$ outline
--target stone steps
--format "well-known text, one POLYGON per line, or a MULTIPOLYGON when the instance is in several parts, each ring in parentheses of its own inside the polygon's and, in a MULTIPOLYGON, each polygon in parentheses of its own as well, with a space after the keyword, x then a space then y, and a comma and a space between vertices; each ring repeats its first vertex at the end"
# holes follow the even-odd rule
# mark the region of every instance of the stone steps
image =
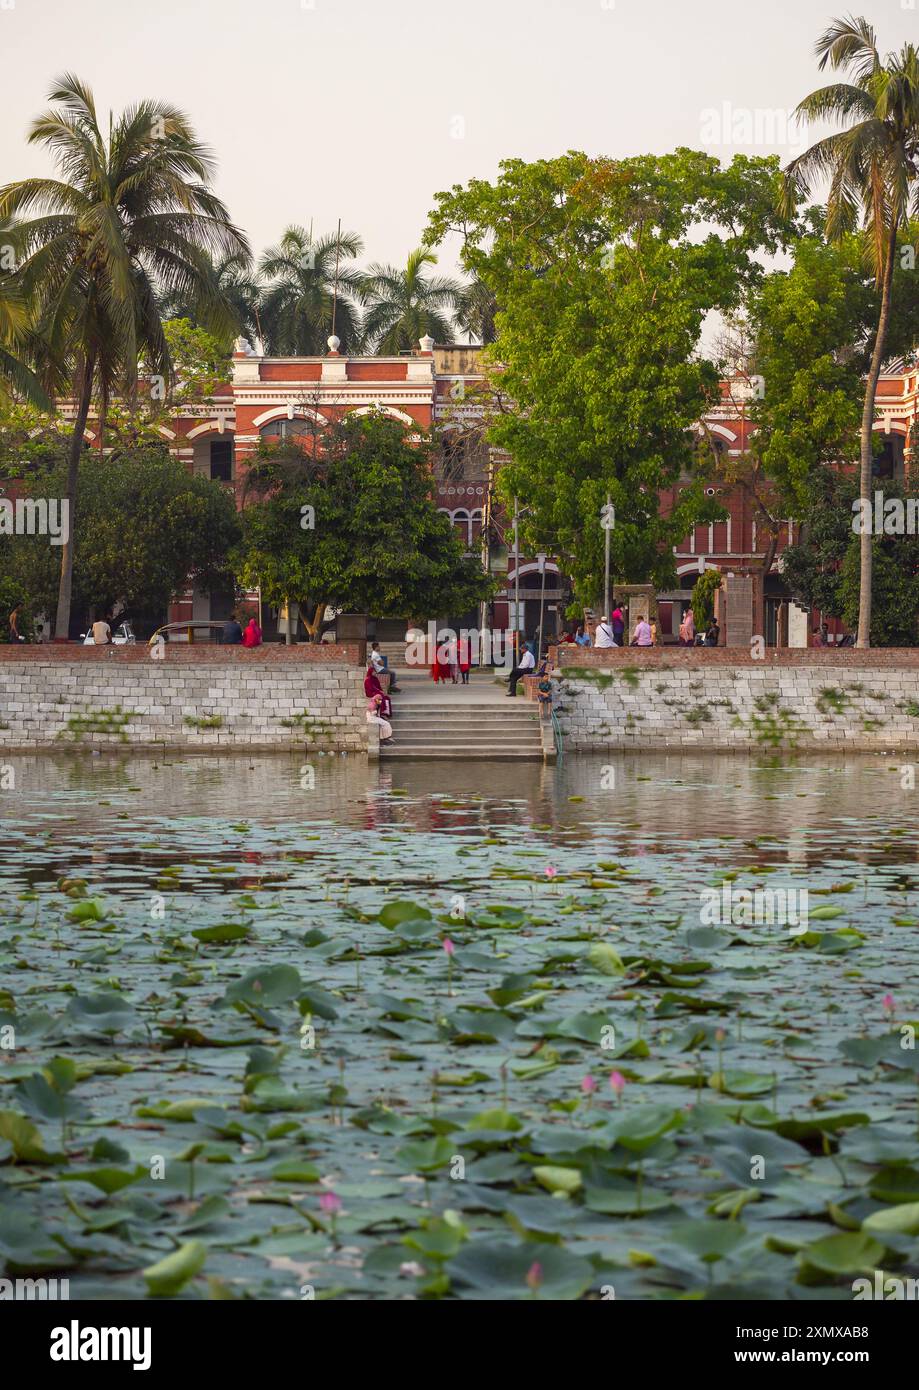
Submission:
POLYGON ((543 744, 538 709, 533 705, 521 703, 507 708, 495 701, 460 706, 447 710, 425 704, 400 705, 397 699, 392 718, 394 746, 381 745, 380 757, 396 757, 490 759, 516 758, 542 760, 543 744))

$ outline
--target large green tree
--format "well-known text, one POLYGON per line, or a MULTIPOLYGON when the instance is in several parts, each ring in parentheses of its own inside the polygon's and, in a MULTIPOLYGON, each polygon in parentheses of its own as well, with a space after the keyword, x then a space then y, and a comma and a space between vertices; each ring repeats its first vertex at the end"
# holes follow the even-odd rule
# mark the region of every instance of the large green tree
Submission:
MULTIPOLYGON (((872 442, 877 384, 885 356, 890 319, 898 233, 919 206, 919 53, 911 42, 881 60, 874 29, 863 17, 834 20, 815 45, 820 67, 844 72, 850 80, 832 83, 813 92, 798 105, 797 114, 806 120, 835 120, 846 128, 823 138, 787 167, 787 189, 792 198, 829 179, 825 226, 833 239, 862 228, 866 258, 871 267, 880 297, 864 391, 860 438, 860 496, 869 501, 872 489, 872 442)), ((861 581, 857 645, 870 646, 873 540, 867 532, 860 539, 861 581)))
POLYGON ((334 422, 303 447, 295 441, 261 445, 246 482, 251 494, 242 512, 243 539, 235 558, 239 580, 251 587, 260 586, 265 601, 279 607, 291 600, 311 615, 306 625, 314 640, 319 637, 327 608, 407 617, 465 611, 491 595, 494 586, 475 557, 465 554, 463 543, 446 516, 437 511, 432 494, 431 449, 425 442, 409 438, 404 425, 379 413, 334 422))
POLYGON ((79 468, 86 420, 95 394, 103 415, 113 394, 135 395, 139 361, 144 358, 150 372, 168 379, 173 369, 161 319, 159 295, 173 293, 207 306, 211 325, 232 327, 232 313, 215 292, 209 257, 248 252, 248 246, 209 185, 215 163, 182 112, 164 102, 143 100, 110 121, 106 132, 100 125, 92 91, 74 75, 59 79, 49 95, 54 107, 33 122, 28 142, 44 147, 55 160, 61 177, 28 179, 0 188, 0 219, 20 219, 13 229, 21 290, 33 316, 35 329, 68 367, 76 406, 64 491, 70 507, 71 539, 62 547, 55 633, 65 638, 69 631, 79 468))
MULTIPOLYGON (((232 584, 226 556, 239 539, 239 524, 233 491, 207 478, 193 475, 161 445, 117 448, 101 457, 84 454, 80 462, 81 527, 76 537, 73 578, 73 597, 79 608, 108 613, 117 606, 144 632, 163 622, 170 599, 190 582, 207 589, 232 584)), ((57 591, 55 550, 44 536, 6 538, 0 551, 0 573, 17 586, 33 612, 52 610, 57 591)), ((18 490, 35 497, 60 496, 67 466, 63 448, 56 462, 38 458, 25 467, 18 490)))
MULTIPOLYGON (((784 551, 784 577, 797 601, 808 608, 819 609, 824 616, 840 617, 847 626, 854 627, 860 612, 860 540, 863 533, 853 528, 859 517, 860 490, 857 480, 832 469, 820 469, 811 482, 811 501, 804 515, 803 540, 784 551)), ((906 505, 911 499, 914 509, 919 503, 917 490, 889 478, 876 484, 886 507, 903 504, 902 527, 868 531, 872 546, 872 623, 869 636, 872 646, 915 646, 919 640, 919 537, 909 525, 906 505)))
POLYGON ((733 415, 742 422, 743 448, 726 448, 722 436, 703 421, 700 442, 700 469, 713 482, 722 482, 743 497, 747 514, 755 523, 759 561, 748 562, 761 573, 755 631, 763 631, 764 582, 773 565, 787 519, 801 519, 810 507, 812 479, 823 465, 852 463, 857 453, 863 358, 859 350, 874 300, 854 239, 833 246, 813 227, 790 243, 791 265, 752 285, 741 315, 729 321, 718 343, 720 370, 733 415))
POLYGON ((756 253, 776 250, 786 225, 776 212, 780 176, 776 160, 737 158, 728 169, 704 154, 681 149, 672 154, 619 161, 591 159, 579 152, 539 162, 506 161, 495 184, 477 180, 439 195, 426 238, 437 244, 451 231, 463 236, 463 265, 496 296, 497 343, 488 352, 503 403, 489 427, 490 441, 511 454, 496 485, 507 503, 516 497, 530 513, 520 531, 529 548, 553 552, 573 576, 580 603, 594 603, 603 591, 604 537, 600 514, 608 495, 613 506, 612 567, 616 579, 669 584, 674 580, 672 550, 697 523, 723 514, 695 477, 692 427, 718 393, 717 368, 698 352, 703 323, 710 310, 735 310, 747 286, 761 274, 756 253), (661 507, 660 492, 676 491, 669 513, 661 507))

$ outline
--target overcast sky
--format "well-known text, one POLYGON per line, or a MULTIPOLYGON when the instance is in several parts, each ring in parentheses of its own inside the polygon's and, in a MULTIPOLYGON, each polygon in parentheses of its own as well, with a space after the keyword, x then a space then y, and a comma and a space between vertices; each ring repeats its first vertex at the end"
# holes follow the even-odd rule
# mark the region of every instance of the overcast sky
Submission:
MULTIPOLYGON (((789 154, 783 114, 822 80, 811 52, 830 15, 854 9, 875 23, 882 52, 919 37, 916 0, 707 0, 0 0, 0 183, 51 170, 43 153, 24 144, 29 121, 44 108, 52 78, 69 69, 93 86, 100 112, 154 96, 182 107, 219 158, 218 190, 257 251, 276 239, 290 221, 333 232, 338 219, 364 237, 367 260, 401 261, 418 242, 436 191, 473 177, 491 178, 504 157, 535 159, 574 149, 615 157, 692 146, 731 156, 734 151, 789 154)), ((446 253, 441 269, 453 272, 454 254, 446 253)))

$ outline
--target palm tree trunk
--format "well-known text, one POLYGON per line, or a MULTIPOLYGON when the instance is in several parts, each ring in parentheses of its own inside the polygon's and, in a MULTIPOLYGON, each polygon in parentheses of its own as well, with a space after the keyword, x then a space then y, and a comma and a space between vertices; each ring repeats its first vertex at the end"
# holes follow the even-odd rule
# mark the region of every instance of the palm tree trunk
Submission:
POLYGON ((91 354, 86 360, 79 375, 80 389, 78 409, 69 451, 66 495, 68 504, 69 524, 66 540, 62 549, 59 594, 55 625, 55 639, 64 640, 68 638, 70 625, 76 502, 79 465, 83 450, 84 432, 91 403, 95 360, 91 354))
MULTIPOLYGON (((860 491, 862 517, 874 515, 871 507, 872 467, 873 463, 872 438, 877 386, 883 359, 890 316, 892 282, 896 249, 897 226, 895 222, 890 229, 882 282, 881 303, 873 351, 866 386, 861 432, 860 491)), ((860 538, 860 585, 858 631, 856 645, 860 648, 869 648, 872 608, 872 583, 873 535, 871 529, 865 528, 864 523, 860 538)))

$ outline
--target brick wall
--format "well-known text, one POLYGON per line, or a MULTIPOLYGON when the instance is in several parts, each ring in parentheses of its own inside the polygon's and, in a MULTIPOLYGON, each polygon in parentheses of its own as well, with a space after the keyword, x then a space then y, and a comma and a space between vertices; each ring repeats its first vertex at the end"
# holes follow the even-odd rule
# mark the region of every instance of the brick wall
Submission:
MULTIPOLYGON (((898 664, 879 659, 872 671, 864 658, 889 654, 845 651, 838 656, 862 660, 793 661, 770 663, 731 660, 728 650, 696 653, 687 648, 678 655, 688 659, 666 662, 655 652, 645 668, 641 658, 603 663, 581 662, 582 675, 575 668, 561 669, 553 683, 554 699, 566 747, 583 750, 693 748, 766 752, 791 750, 876 751, 919 751, 919 659, 898 664)), ((800 651, 796 656, 832 657, 832 653, 800 651)))
POLYGON ((795 648, 767 649, 763 660, 754 658, 746 647, 687 648, 676 645, 654 648, 581 648, 565 644, 551 650, 558 657, 552 662, 564 668, 652 668, 659 670, 669 667, 703 670, 714 665, 781 668, 799 666, 830 668, 846 667, 873 670, 900 668, 919 670, 919 648, 795 648))
POLYGON ((202 664, 249 668, 265 665, 347 665, 366 668, 366 642, 300 644, 268 643, 252 649, 215 643, 192 643, 173 641, 163 647, 161 661, 156 658, 146 643, 140 642, 130 646, 86 646, 74 643, 22 644, 18 645, 0 644, 0 667, 6 663, 30 662, 45 665, 56 663, 81 665, 98 663, 136 665, 155 661, 157 665, 186 664, 202 664))
POLYGON ((154 746, 161 743, 186 749, 311 747, 364 753, 368 747, 362 667, 350 664, 286 658, 266 647, 264 657, 235 650, 230 654, 219 649, 187 649, 179 655, 168 649, 164 660, 152 660, 144 647, 121 651, 35 647, 22 659, 0 659, 0 754, 6 748, 154 746))

